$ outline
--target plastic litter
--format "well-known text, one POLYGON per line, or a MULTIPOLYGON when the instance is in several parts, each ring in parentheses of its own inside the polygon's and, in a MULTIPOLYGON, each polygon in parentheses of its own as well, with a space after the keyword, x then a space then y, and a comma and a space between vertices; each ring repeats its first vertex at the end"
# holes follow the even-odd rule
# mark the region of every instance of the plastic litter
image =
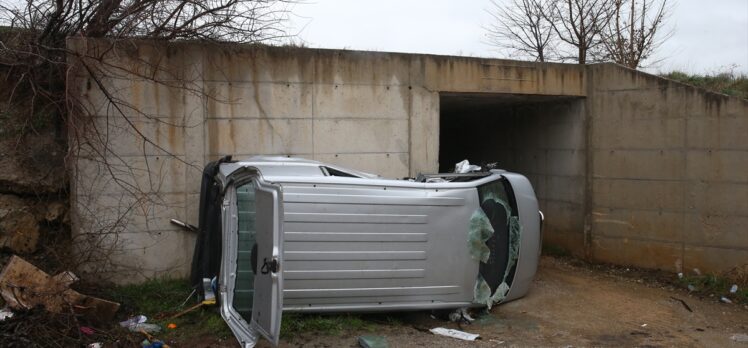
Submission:
POLYGON ((86 335, 93 335, 95 332, 93 328, 85 326, 81 326, 79 329, 80 332, 86 335))
POLYGON ((720 299, 720 301, 724 303, 731 304, 732 302, 731 300, 726 297, 722 296, 720 299))
POLYGON ((691 284, 690 285, 689 283, 687 287, 690 292, 696 291, 696 287, 691 284))
POLYGON ((748 334, 735 334, 731 336, 731 339, 734 341, 744 343, 748 343, 748 334))
POLYGON ((461 174, 468 173, 474 171, 480 171, 482 167, 475 165, 471 165, 467 159, 464 160, 460 162, 459 162, 455 165, 455 169, 454 172, 457 173, 461 174))
POLYGON ((684 275, 682 272, 678 272, 680 273, 677 273, 678 278, 681 279, 682 279, 684 275))
POLYGON ((90 348, 103 348, 103 344, 99 342, 96 342, 94 343, 89 344, 85 347, 90 348))
POLYGON ((4 321, 6 319, 12 318, 14 314, 9 308, 5 308, 1 310, 0 311, 0 321, 4 321))
POLYGON ((472 323, 475 319, 471 317, 467 309, 467 308, 462 307, 464 308, 460 308, 456 309, 449 314, 449 317, 450 321, 454 322, 463 323, 472 323))
POLYGON ((364 348, 388 348, 388 343, 385 337, 382 336, 366 335, 364 336, 359 336, 358 341, 359 345, 364 348))
POLYGON ((700 276, 701 275, 701 271, 697 268, 694 268, 693 271, 695 274, 700 276))
POLYGON ((734 283, 730 289, 730 293, 733 294, 737 293, 738 289, 738 286, 735 284, 734 283))
POLYGON ((121 327, 129 327, 137 324, 144 323, 147 321, 147 317, 144 315, 139 315, 130 318, 127 320, 123 321, 119 323, 121 327))
POLYGON ((481 335, 477 334, 474 334, 452 329, 448 329, 439 327, 428 330, 434 334, 469 341, 475 341, 481 335))
POLYGON ((178 326, 174 323, 169 323, 167 326, 168 329, 176 329, 177 327, 178 326))
POLYGON ((129 331, 134 332, 156 333, 160 332, 161 331, 161 327, 160 326, 156 324, 146 323, 139 323, 127 327, 129 331))
POLYGON ((217 278, 215 277, 211 279, 209 278, 203 278, 203 285, 204 297, 203 304, 210 305, 216 303, 215 291, 217 283, 217 278))

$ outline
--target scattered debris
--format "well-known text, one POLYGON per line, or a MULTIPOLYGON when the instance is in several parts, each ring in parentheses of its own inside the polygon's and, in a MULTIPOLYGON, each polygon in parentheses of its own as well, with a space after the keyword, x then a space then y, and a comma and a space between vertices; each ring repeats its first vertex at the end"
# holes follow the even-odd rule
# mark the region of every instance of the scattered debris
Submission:
POLYGON ((744 343, 748 343, 748 334, 735 334, 731 336, 731 339, 734 341, 744 343))
POLYGON ((4 321, 5 319, 12 318, 14 314, 9 308, 5 308, 1 310, 0 311, 0 321, 4 321))
POLYGON ((689 305, 683 300, 679 298, 677 298, 673 296, 671 296, 671 299, 678 301, 682 304, 684 308, 688 310, 689 312, 693 312, 693 311, 689 305))
POLYGON ((721 302, 729 304, 734 303, 731 300, 726 297, 722 296, 720 299, 721 302))
POLYGON ((88 336, 94 335, 95 331, 93 328, 86 326, 81 326, 79 329, 80 332, 88 336))
POLYGON ((130 318, 124 321, 120 322, 120 326, 127 328, 127 327, 142 323, 144 323, 147 321, 147 317, 144 315, 139 315, 130 318))
POLYGON ((701 271, 697 268, 694 268, 693 271, 697 276, 700 276, 701 275, 701 271))
POLYGON ((131 347, 127 333, 123 332, 119 333, 103 331, 97 328, 84 317, 71 312, 56 313, 50 312, 41 305, 28 310, 14 310, 14 316, 0 322, 0 346, 5 347, 85 347, 94 342, 101 342, 118 340, 122 346, 131 347), (94 328, 94 334, 89 336, 80 331, 81 326, 94 328))
POLYGON ((161 327, 159 325, 150 323, 140 323, 128 327, 129 330, 133 332, 157 333, 161 331, 161 327))
MULTIPOLYGON (((141 347, 146 348, 168 348, 170 347, 162 342, 162 341, 155 338, 147 332, 144 330, 140 330, 141 333, 146 336, 146 340, 145 338, 141 343, 141 347)), ((143 325, 145 324, 140 323, 142 324, 137 324, 139 325, 143 325)), ((147 324, 145 325, 150 325, 151 324, 147 324)))
POLYGON ((81 314, 93 321, 107 321, 111 319, 119 308, 120 304, 82 294, 68 287, 78 278, 69 272, 64 272, 53 277, 21 258, 14 255, 10 259, 0 274, 0 295, 11 309, 30 309, 41 304, 48 311, 54 313, 61 313, 69 311, 71 307, 76 314, 81 314))
POLYGON ((467 308, 462 307, 464 308, 460 308, 456 309, 449 314, 449 320, 453 322, 460 323, 462 323, 469 324, 476 320, 475 319, 471 317, 467 309, 467 308))
POLYGON ((213 277, 212 279, 208 278, 203 278, 204 299, 202 303, 207 305, 211 305, 216 303, 215 289, 217 288, 217 277, 213 277))
POLYGON ((358 341, 359 345, 363 348, 387 348, 388 344, 386 338, 382 336, 367 335, 365 336, 359 336, 358 341))
POLYGON ((678 272, 680 273, 677 273, 678 278, 681 279, 682 279, 684 275, 682 272, 678 272))
POLYGON ((174 319, 193 311, 205 305, 207 306, 216 304, 216 298, 214 292, 217 283, 217 279, 215 276, 213 279, 205 278, 203 279, 204 295, 204 299, 203 301, 184 310, 170 317, 169 319, 174 319))
POLYGON ((172 330, 177 328, 177 325, 174 323, 169 323, 167 326, 168 329, 172 329, 172 330))
POLYGON ((429 329, 433 334, 445 336, 468 341, 473 341, 479 338, 479 334, 473 334, 457 330, 452 329, 448 329, 440 327, 429 329))
POLYGON ((193 289, 191 293, 188 296, 182 303, 180 306, 180 307, 184 307, 188 301, 192 298, 192 296, 196 294, 197 290, 198 289, 193 289))
POLYGON ((103 344, 99 342, 96 342, 94 343, 89 344, 85 347, 90 348, 103 348, 103 344))
POLYGON ((690 291, 688 292, 693 292, 697 290, 696 287, 691 284, 688 284, 687 289, 690 291))
POLYGON ((648 326, 648 324, 646 323, 645 323, 640 326, 644 328, 648 326))
POLYGON ((468 173, 471 172, 476 171, 480 171, 482 167, 475 165, 471 165, 467 159, 464 160, 460 162, 459 162, 455 165, 455 169, 454 172, 460 174, 468 173))
POLYGON ((729 291, 732 295, 733 294, 737 293, 738 289, 738 285, 737 284, 733 284, 729 291))
MULTIPOLYGON (((207 304, 205 303, 210 301, 209 300, 205 300, 184 310, 168 318, 171 319, 175 319, 183 315, 193 311, 207 304)), ((212 303, 215 303, 215 300, 213 298, 212 303)))

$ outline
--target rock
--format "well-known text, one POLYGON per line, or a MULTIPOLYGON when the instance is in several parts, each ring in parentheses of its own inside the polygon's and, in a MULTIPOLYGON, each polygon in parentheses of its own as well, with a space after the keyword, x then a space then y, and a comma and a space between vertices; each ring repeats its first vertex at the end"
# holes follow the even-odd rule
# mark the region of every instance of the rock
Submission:
POLYGON ((39 235, 39 226, 34 215, 29 212, 21 210, 13 210, 0 217, 0 247, 9 249, 15 253, 26 254, 36 252, 39 235))
POLYGON ((65 216, 67 211, 67 207, 63 202, 55 201, 57 202, 52 202, 47 205, 46 213, 44 219, 49 222, 53 222, 58 221, 65 216))
POLYGON ((53 130, 49 130, 36 134, 29 134, 21 136, 11 136, 0 138, 0 168, 4 168, 0 173, 0 187, 1 191, 23 194, 34 194, 55 193, 64 190, 67 186, 64 158, 66 154, 64 141, 60 141, 53 130))

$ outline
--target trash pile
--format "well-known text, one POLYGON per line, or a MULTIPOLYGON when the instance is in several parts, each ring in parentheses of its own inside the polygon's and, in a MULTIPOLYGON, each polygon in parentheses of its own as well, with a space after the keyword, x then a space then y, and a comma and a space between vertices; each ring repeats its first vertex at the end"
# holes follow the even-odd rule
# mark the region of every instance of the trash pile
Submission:
POLYGON ((119 308, 118 303, 82 294, 70 288, 78 279, 72 272, 64 272, 51 276, 18 256, 12 256, 0 273, 0 294, 7 308, 0 310, 0 341, 5 346, 77 346, 83 343, 95 343, 102 338, 111 341, 118 340, 111 331, 96 327, 106 327, 106 323, 110 322, 119 308))

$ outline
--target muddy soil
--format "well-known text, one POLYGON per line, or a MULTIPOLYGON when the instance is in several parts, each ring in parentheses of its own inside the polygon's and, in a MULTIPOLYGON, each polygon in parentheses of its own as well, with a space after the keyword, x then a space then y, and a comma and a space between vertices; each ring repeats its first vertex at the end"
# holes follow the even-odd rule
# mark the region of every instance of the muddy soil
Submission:
MULTIPOLYGON (((483 315, 474 324, 461 326, 464 331, 481 334, 481 339, 475 342, 468 342, 432 335, 424 329, 438 326, 459 329, 456 324, 432 318, 430 312, 398 313, 399 324, 377 324, 367 329, 347 331, 340 335, 323 335, 312 333, 300 333, 281 341, 281 347, 357 347, 356 337, 360 335, 384 335, 391 347, 437 347, 572 346, 705 347, 748 347, 748 343, 739 343, 729 339, 733 334, 748 333, 748 309, 741 305, 720 303, 714 298, 698 298, 664 283, 641 278, 638 274, 622 275, 620 270, 613 271, 577 265, 569 260, 543 257, 540 269, 530 293, 525 298, 496 307, 488 314, 483 315), (690 310, 673 297, 685 301, 690 310)), ((233 342, 211 342, 205 339, 205 346, 234 346, 233 342)), ((269 342, 261 341, 259 347, 270 347, 269 342)))

